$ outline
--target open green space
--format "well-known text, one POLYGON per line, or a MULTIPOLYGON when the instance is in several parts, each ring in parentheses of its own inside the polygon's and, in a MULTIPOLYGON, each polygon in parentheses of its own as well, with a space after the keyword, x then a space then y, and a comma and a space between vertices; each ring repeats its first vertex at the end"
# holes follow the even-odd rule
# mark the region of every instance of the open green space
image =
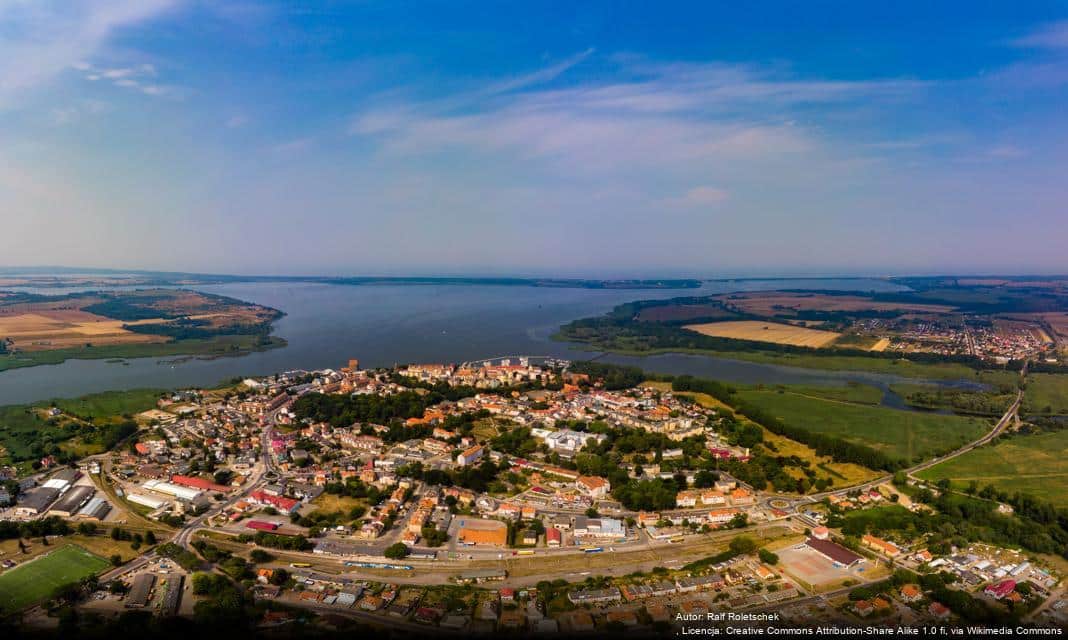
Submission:
POLYGON ((839 371, 857 371, 890 374, 907 378, 945 380, 978 380, 979 374, 975 369, 959 363, 925 363, 912 361, 905 359, 892 359, 876 357, 787 353, 760 351, 731 351, 687 350, 688 352, 760 363, 804 368, 839 371))
POLYGON ((86 419, 92 418, 98 419, 110 416, 130 416, 154 408, 162 391, 153 389, 138 389, 125 391, 96 393, 74 399, 61 399, 55 401, 55 406, 67 413, 86 419))
POLYGON ((42 401, 27 405, 0 406, 0 464, 18 464, 20 472, 27 472, 29 463, 48 455, 55 455, 61 459, 74 458, 105 451, 137 428, 126 416, 152 408, 160 391, 148 389, 103 392, 76 399, 59 399, 42 401), (48 409, 54 405, 66 413, 59 416, 49 416, 48 409))
POLYGON ((995 444, 978 448, 919 473, 920 478, 933 481, 949 479, 954 487, 965 489, 974 481, 980 488, 989 485, 1011 494, 1017 492, 1027 494, 1062 507, 1068 506, 1068 430, 1032 435, 1019 435, 1001 439, 995 444))
POLYGON ((781 389, 793 394, 834 401, 868 405, 879 405, 885 392, 877 387, 851 382, 844 385, 831 386, 777 385, 773 387, 766 387, 777 391, 781 389))
POLYGON ((14 354, 0 355, 0 371, 18 368, 49 364, 59 364, 69 359, 117 359, 151 357, 189 356, 206 357, 218 357, 238 355, 284 346, 286 340, 273 336, 245 335, 223 335, 206 338, 185 339, 163 343, 108 345, 38 351, 20 352, 14 354))
POLYGON ((925 459, 942 452, 947 452, 978 438, 992 426, 987 419, 898 410, 818 398, 793 392, 787 388, 768 389, 754 388, 741 388, 736 394, 746 402, 756 406, 791 426, 837 437, 850 442, 868 446, 889 456, 908 461, 925 459))
POLYGON ((49 597, 56 588, 62 585, 77 581, 97 573, 110 566, 108 561, 92 554, 77 546, 69 545, 57 549, 47 555, 18 566, 0 575, 0 611, 7 613, 18 610, 49 597))
POLYGON ((1064 374, 1032 373, 1027 376, 1026 388, 1023 407, 1024 414, 1068 414, 1068 375, 1064 374))

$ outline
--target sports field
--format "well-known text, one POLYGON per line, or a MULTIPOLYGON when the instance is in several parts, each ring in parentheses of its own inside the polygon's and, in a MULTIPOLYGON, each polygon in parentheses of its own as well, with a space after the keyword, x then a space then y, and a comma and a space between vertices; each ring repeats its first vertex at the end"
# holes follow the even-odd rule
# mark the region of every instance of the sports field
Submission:
POLYGON ((818 330, 794 325, 760 321, 727 321, 710 323, 687 325, 685 328, 707 336, 719 337, 809 347, 825 347, 834 342, 841 334, 833 332, 818 330))
POLYGON ((97 573, 109 566, 109 562, 74 545, 67 545, 39 558, 20 565, 0 575, 0 610, 5 613, 17 610, 46 598, 59 586, 73 582, 97 573))
POLYGON ((1068 431, 1063 430, 1044 434, 1015 436, 992 446, 985 446, 968 452, 920 473, 919 477, 929 480, 950 479, 955 487, 965 488, 974 480, 980 488, 988 484, 1010 493, 1021 492, 1063 507, 1068 507, 1068 464, 1064 461, 1068 453, 1068 431))
POLYGON ((923 460, 938 452, 947 452, 978 438, 993 426, 990 420, 914 411, 905 411, 876 406, 869 406, 797 394, 785 390, 743 389, 737 392, 745 401, 762 408, 790 425, 821 433, 842 437, 847 440, 872 447, 894 457, 905 460, 923 460))

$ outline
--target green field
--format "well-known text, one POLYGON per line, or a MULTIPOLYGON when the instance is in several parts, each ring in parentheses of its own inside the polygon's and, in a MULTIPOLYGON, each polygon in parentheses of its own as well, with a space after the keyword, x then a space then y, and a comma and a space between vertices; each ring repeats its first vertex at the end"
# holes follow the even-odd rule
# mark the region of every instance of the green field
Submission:
POLYGON ((100 432, 123 420, 123 414, 133 414, 153 407, 160 391, 148 389, 135 390, 106 392, 75 399, 59 399, 37 402, 30 405, 10 405, 0 407, 0 463, 26 462, 60 450, 67 451, 80 456, 102 451, 100 432), (54 404, 67 413, 86 419, 92 417, 95 426, 64 416, 50 418, 45 411, 54 404))
POLYGON ((1033 373, 1028 375, 1023 409, 1026 414, 1068 414, 1068 375, 1060 374, 1033 373))
POLYGON ((919 477, 932 481, 949 478, 954 486, 965 488, 974 480, 981 487, 989 484, 1009 493, 1020 492, 1045 500, 1062 507, 1068 507, 1068 464, 1065 460, 1068 455, 1068 429, 1056 432, 1016 436, 1003 440, 994 445, 978 448, 920 473, 919 477))
POLYGON ((17 368, 49 364, 58 364, 70 359, 114 359, 183 356, 216 357, 231 356, 285 346, 285 339, 272 336, 263 341, 258 335, 227 335, 208 338, 186 339, 163 343, 155 343, 97 346, 67 349, 59 349, 0 355, 0 371, 17 368))
POLYGON ((783 389, 750 389, 739 389, 738 395, 747 402, 762 408, 790 425, 838 437, 874 448, 891 456, 905 460, 921 460, 942 452, 947 452, 978 438, 992 427, 990 420, 921 412, 905 411, 812 397, 783 389))
POLYGON ((878 405, 881 401, 884 394, 882 390, 873 386, 851 382, 840 386, 817 386, 783 385, 767 386, 766 389, 777 391, 781 389, 793 394, 821 399, 867 405, 878 405))
POLYGON ((109 562, 74 545, 68 545, 39 558, 18 566, 0 575, 0 611, 6 613, 18 610, 49 597, 57 587, 95 574, 110 566, 109 562))
POLYGON ((55 405, 63 411, 82 418, 93 417, 97 419, 109 416, 131 415, 154 408, 157 400, 162 392, 154 389, 139 389, 125 391, 97 393, 74 399, 63 399, 55 401, 55 405))

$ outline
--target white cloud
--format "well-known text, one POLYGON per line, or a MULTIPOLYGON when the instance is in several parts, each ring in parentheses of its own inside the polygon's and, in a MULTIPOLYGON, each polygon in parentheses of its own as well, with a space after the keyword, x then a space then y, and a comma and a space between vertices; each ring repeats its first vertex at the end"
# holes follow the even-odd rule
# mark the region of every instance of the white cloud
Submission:
POLYGON ((552 81, 565 72, 585 60, 594 53, 595 48, 589 48, 584 51, 572 56, 561 62, 544 68, 537 71, 492 85, 486 91, 492 94, 501 94, 552 81))
MULTIPOLYGON (((383 152, 397 156, 463 151, 549 161, 571 173, 644 167, 675 168, 681 165, 730 159, 778 158, 814 151, 823 135, 810 121, 800 126, 794 113, 810 104, 819 105, 825 114, 863 102, 866 108, 909 99, 928 85, 908 79, 856 82, 800 80, 746 66, 679 64, 632 64, 623 71, 633 79, 565 88, 544 88, 474 99, 480 92, 469 92, 428 101, 385 99, 382 105, 359 114, 350 122, 349 133, 375 140, 383 152)), ((544 79, 560 74, 560 65, 548 69, 544 79)), ((583 60, 591 53, 585 52, 571 60, 583 60)))
POLYGON ((87 60, 100 50, 115 32, 156 16, 175 4, 177 0, 90 0, 74 3, 44 0, 37 2, 0 2, 0 21, 4 26, 5 37, 0 39, 0 107, 21 93, 43 84, 67 69, 88 70, 87 60))
POLYGON ((178 93, 175 87, 156 84, 153 80, 158 74, 156 67, 152 64, 146 63, 131 67, 105 68, 98 68, 90 63, 78 62, 71 66, 84 73, 85 79, 90 81, 109 80, 114 86, 127 89, 134 89, 146 95, 157 96, 174 95, 178 93))

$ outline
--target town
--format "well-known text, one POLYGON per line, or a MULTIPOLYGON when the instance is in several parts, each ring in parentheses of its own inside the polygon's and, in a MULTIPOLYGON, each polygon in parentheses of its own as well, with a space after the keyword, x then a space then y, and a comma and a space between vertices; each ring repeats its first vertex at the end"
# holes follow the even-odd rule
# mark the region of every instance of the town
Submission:
MULTIPOLYGON (((745 425, 726 407, 710 406, 666 385, 612 377, 618 372, 564 361, 515 356, 465 364, 417 364, 365 371, 355 359, 337 370, 297 371, 241 380, 221 389, 189 389, 163 395, 151 409, 133 416, 140 427, 123 449, 84 458, 71 468, 41 459, 39 473, 5 484, 9 506, 0 514, 22 551, 3 555, 4 566, 17 571, 27 553, 23 537, 39 548, 71 532, 129 542, 134 557, 115 556, 79 609, 113 617, 131 609, 192 616, 224 588, 203 567, 214 563, 263 605, 261 626, 287 625, 306 616, 339 615, 358 623, 414 629, 577 632, 624 628, 671 629, 677 616, 722 611, 775 612, 781 621, 852 623, 874 619, 916 625, 971 616, 974 610, 1023 612, 1034 621, 1061 625, 1066 614, 1058 569, 1019 552, 993 545, 932 542, 916 536, 889 540, 852 530, 855 515, 886 505, 902 506, 919 518, 932 509, 916 493, 939 491, 904 475, 802 496, 748 484, 742 476, 752 456, 745 425)), ((26 624, 49 624, 45 608, 26 613, 26 624)))

